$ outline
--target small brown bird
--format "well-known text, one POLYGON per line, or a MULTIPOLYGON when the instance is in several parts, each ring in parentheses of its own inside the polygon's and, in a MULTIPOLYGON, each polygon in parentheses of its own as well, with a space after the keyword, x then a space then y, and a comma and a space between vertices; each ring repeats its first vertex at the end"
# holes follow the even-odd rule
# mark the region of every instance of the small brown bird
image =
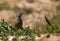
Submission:
POLYGON ((22 18, 22 13, 19 13, 19 14, 16 19, 16 22, 15 27, 18 29, 22 29, 23 27, 22 28, 23 23, 22 20, 21 16, 22 18))

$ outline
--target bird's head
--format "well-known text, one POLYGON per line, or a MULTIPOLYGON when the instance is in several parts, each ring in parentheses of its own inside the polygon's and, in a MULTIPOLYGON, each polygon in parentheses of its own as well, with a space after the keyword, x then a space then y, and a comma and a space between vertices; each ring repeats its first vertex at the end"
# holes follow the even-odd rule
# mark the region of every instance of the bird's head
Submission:
POLYGON ((19 17, 21 17, 23 13, 19 13, 18 16, 19 17))
POLYGON ((20 13, 20 16, 22 16, 22 13, 20 13))

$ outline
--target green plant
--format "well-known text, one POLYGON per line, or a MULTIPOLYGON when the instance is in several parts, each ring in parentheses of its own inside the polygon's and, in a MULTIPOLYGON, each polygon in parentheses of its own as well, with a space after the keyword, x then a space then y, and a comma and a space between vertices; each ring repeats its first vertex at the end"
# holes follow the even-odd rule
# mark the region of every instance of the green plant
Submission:
POLYGON ((47 33, 60 33, 60 26, 59 28, 58 24, 51 24, 51 22, 46 18, 48 17, 45 17, 46 21, 48 24, 48 26, 47 24, 45 28, 44 26, 44 32, 47 33))
POLYGON ((0 37, 2 37, 2 40, 5 40, 4 36, 5 37, 9 36, 7 35, 12 35, 13 34, 14 36, 14 32, 17 30, 10 24, 9 24, 2 19, 0 21, 0 37))
MULTIPOLYGON (((19 29, 18 30, 13 26, 10 24, 9 24, 2 19, 0 21, 0 38, 1 36, 3 41, 7 41, 7 40, 6 36, 7 37, 10 35, 15 36, 13 35, 18 36, 23 35, 27 35, 31 37, 32 37, 32 33, 31 29, 27 28, 19 29)), ((28 40, 28 39, 27 38, 27 40, 28 40)), ((31 39, 30 38, 30 40, 31 40, 31 39)))
POLYGON ((32 31, 28 28, 24 28, 22 29, 18 29, 16 32, 16 34, 17 36, 22 35, 27 35, 31 36, 32 35, 32 31))
POLYGON ((35 41, 34 38, 35 37, 26 37, 25 39, 21 39, 21 41, 35 41))
MULTIPOLYGON (((27 38, 20 40, 23 41, 34 41, 34 36, 38 35, 39 37, 40 35, 41 34, 47 33, 49 34, 53 33, 51 34, 56 33, 60 33, 60 26, 56 24, 51 24, 51 27, 50 25, 46 25, 42 30, 42 31, 38 29, 37 28, 33 30, 29 29, 29 27, 21 29, 17 29, 13 26, 10 24, 9 24, 2 19, 0 21, 0 38, 1 36, 3 41, 7 41, 7 38, 6 37, 10 36, 8 35, 18 36, 22 35, 23 36, 24 35, 29 37, 25 37, 27 38)), ((48 18, 47 20, 49 21, 48 18)))

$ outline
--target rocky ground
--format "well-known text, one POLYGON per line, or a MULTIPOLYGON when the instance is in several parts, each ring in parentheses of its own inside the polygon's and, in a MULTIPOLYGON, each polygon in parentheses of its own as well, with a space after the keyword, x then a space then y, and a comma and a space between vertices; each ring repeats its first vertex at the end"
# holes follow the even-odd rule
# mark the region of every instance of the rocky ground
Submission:
MULTIPOLYGON (((44 34, 40 36, 35 36, 34 40, 35 38, 35 41, 60 41, 60 36, 58 35, 59 36, 55 35, 51 35, 53 34, 47 35, 49 34, 44 34)), ((17 38, 18 37, 13 36, 9 36, 8 39, 8 41, 22 41, 20 40, 23 39, 27 37, 28 36, 21 36, 17 38), (14 39, 15 40, 13 40, 13 39, 14 39)))

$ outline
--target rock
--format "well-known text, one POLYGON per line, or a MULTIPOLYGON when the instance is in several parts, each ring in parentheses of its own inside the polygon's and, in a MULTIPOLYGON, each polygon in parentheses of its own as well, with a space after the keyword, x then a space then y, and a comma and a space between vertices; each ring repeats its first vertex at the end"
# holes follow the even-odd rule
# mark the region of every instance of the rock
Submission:
POLYGON ((9 36, 8 39, 8 41, 18 41, 17 37, 15 36, 9 36))

